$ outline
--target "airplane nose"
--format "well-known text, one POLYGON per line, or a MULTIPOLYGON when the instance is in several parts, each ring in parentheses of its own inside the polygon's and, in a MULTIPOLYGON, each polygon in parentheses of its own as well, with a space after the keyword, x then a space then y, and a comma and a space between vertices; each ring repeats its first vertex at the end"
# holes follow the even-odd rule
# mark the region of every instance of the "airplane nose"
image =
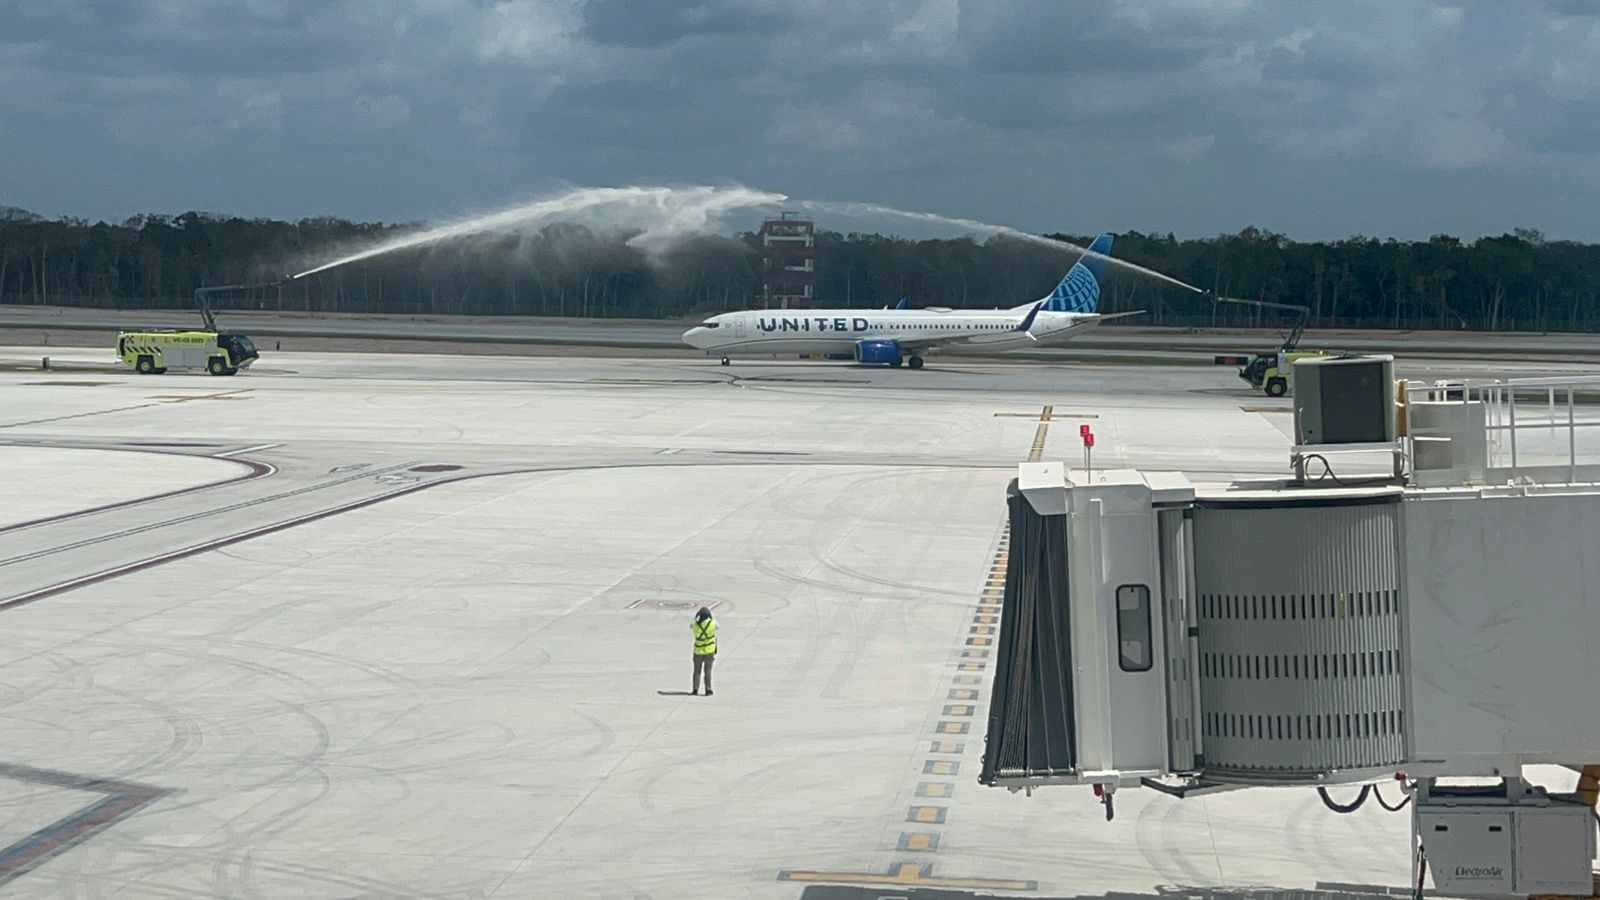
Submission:
POLYGON ((701 326, 696 326, 683 333, 682 340, 689 345, 698 349, 704 349, 705 345, 705 339, 709 330, 701 326))

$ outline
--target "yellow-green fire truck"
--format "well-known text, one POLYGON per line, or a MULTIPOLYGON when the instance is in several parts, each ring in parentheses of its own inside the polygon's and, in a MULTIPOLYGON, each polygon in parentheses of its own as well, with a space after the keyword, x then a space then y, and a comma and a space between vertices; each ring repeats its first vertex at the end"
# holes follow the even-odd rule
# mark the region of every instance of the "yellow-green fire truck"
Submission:
POLYGON ((140 374, 162 374, 170 369, 187 370, 205 370, 214 375, 233 375, 250 365, 259 355, 252 341, 244 335, 220 334, 214 331, 188 331, 154 330, 150 331, 126 331, 119 333, 117 347, 118 357, 140 374))
POLYGON ((1259 353, 1219 356, 1214 357, 1215 364, 1239 366, 1238 376, 1253 387, 1272 397, 1283 397, 1293 390, 1293 363, 1297 360, 1325 355, 1320 351, 1298 351, 1297 347, 1309 318, 1310 308, 1295 305, 1217 296, 1212 294, 1212 302, 1224 302, 1291 311, 1297 315, 1291 331, 1277 350, 1259 353))
POLYGON ((208 294, 221 291, 276 287, 283 282, 219 286, 196 289, 195 298, 200 308, 204 328, 196 330, 145 329, 121 331, 118 336, 117 356, 139 374, 161 374, 171 369, 195 371, 203 369, 213 375, 230 376, 251 365, 260 355, 248 336, 219 332, 208 301, 208 294))
POLYGON ((1240 365, 1239 377, 1254 387, 1260 389, 1269 397, 1283 397, 1293 391, 1293 363, 1302 359, 1326 356, 1322 351, 1303 351, 1287 352, 1280 350, 1274 353, 1261 354, 1253 357, 1242 356, 1216 357, 1218 364, 1240 365))

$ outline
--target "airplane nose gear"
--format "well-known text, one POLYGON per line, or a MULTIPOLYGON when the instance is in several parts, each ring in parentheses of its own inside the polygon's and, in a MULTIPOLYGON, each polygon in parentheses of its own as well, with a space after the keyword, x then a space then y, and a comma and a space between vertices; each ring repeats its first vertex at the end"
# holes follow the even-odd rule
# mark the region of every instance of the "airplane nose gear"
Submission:
POLYGON ((726 356, 721 358, 720 364, 723 366, 730 366, 730 359, 726 356))

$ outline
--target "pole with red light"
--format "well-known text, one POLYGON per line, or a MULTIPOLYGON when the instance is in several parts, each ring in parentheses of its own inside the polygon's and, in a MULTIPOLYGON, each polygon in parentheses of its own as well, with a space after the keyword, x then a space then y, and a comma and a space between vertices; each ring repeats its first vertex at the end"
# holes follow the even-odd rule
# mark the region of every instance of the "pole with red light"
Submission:
POLYGON ((1094 435, 1089 425, 1085 423, 1080 425, 1079 431, 1084 450, 1084 467, 1086 481, 1092 475, 1091 461, 1091 452, 1094 445, 1094 435))

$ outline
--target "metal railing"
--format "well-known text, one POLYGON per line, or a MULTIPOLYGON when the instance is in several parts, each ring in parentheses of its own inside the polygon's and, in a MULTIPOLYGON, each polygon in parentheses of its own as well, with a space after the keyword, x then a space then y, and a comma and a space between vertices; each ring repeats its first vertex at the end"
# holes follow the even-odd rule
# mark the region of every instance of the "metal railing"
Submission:
POLYGON ((1600 376, 1506 379, 1472 379, 1426 383, 1408 382, 1405 387, 1407 405, 1414 401, 1465 401, 1483 403, 1486 450, 1486 480, 1490 483, 1567 481, 1600 481, 1600 441, 1580 442, 1580 434, 1597 434, 1582 430, 1600 428, 1600 376))

